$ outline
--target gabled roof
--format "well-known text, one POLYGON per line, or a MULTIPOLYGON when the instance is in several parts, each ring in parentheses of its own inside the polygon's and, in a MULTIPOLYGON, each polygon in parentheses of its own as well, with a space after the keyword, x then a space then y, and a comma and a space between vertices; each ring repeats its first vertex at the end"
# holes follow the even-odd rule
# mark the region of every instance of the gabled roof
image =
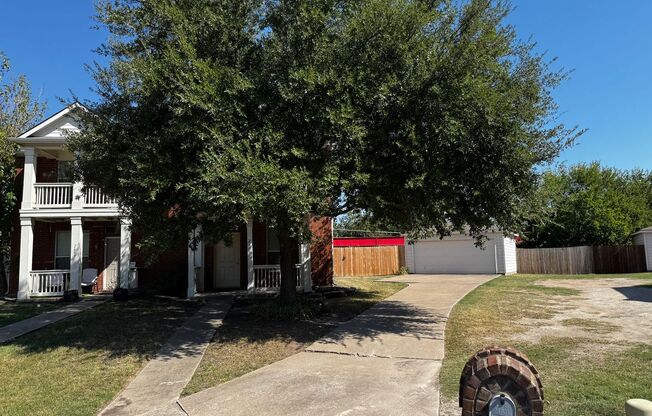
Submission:
POLYGON ((49 126, 55 125, 62 122, 65 117, 72 111, 77 108, 86 108, 81 104, 76 102, 67 106, 58 112, 47 118, 35 126, 24 132, 17 137, 15 141, 23 141, 20 139, 27 139, 31 137, 35 136, 36 133, 45 129, 49 126))
POLYGON ((650 226, 642 229, 632 234, 634 235, 642 233, 652 233, 652 226, 650 226))

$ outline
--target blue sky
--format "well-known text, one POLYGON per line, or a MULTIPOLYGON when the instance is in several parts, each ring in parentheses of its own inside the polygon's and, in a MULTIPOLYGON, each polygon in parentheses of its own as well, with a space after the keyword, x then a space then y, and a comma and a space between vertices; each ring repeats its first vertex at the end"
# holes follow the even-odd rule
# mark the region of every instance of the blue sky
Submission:
MULTIPOLYGON (((652 170, 652 26, 649 21, 652 11, 652 0, 513 0, 515 10, 508 19, 522 38, 533 37, 541 51, 548 51, 549 57, 558 56, 560 66, 573 70, 572 77, 553 93, 564 112, 562 119, 565 123, 590 129, 573 148, 564 152, 558 161, 569 163, 599 161, 606 165, 627 169, 637 167, 652 170)), ((94 9, 92 0, 58 1, 40 0, 0 1, 0 48, 11 60, 15 72, 26 74, 36 94, 47 100, 49 114, 61 108, 57 97, 70 98, 70 90, 82 98, 91 97, 92 80, 82 66, 97 58, 91 51, 104 40, 105 34, 92 29, 94 9)))

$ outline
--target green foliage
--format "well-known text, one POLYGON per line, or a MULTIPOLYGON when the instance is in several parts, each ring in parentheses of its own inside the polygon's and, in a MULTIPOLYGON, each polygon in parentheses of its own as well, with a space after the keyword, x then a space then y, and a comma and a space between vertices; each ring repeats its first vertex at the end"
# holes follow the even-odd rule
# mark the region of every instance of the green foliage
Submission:
POLYGON ((538 191, 533 195, 537 205, 542 207, 541 215, 530 218, 524 231, 524 246, 535 247, 551 247, 591 245, 625 244, 631 242, 632 233, 652 224, 652 173, 640 170, 624 171, 601 166, 597 163, 578 165, 544 173, 538 191))
MULTIPOLYGON (((116 0, 99 3, 98 20, 112 36, 99 50, 111 63, 93 67, 99 101, 86 103, 90 111, 81 114, 87 128, 70 142, 72 149, 81 152, 78 171, 89 184, 97 184, 117 199, 144 237, 140 244, 160 250, 184 240, 197 225, 210 239, 222 239, 249 217, 265 221, 278 232, 282 251, 308 236, 305 220, 311 215, 337 216, 357 209, 371 211, 380 223, 391 224, 414 235, 446 232, 467 225, 476 236, 491 226, 513 227, 524 195, 531 191, 536 175, 532 167, 551 161, 578 132, 554 123, 557 108, 549 93, 566 75, 551 71, 543 57, 534 53, 532 44, 519 41, 513 28, 503 23, 510 7, 502 1, 471 0, 461 5, 445 0, 317 0, 216 0, 174 1, 116 0)), ((283 285, 288 295, 294 291, 290 283, 283 285)))
POLYGON ((302 296, 298 296, 295 302, 289 304, 282 302, 280 298, 275 298, 256 305, 252 309, 253 315, 266 320, 299 320, 310 319, 318 313, 319 309, 319 305, 315 300, 302 296))
POLYGON ((9 78, 10 64, 6 56, 0 51, 0 297, 7 291, 7 282, 5 274, 6 267, 5 262, 9 252, 10 238, 12 219, 16 202, 16 192, 14 188, 15 172, 15 160, 18 146, 7 139, 18 135, 38 118, 41 117, 45 106, 39 101, 32 98, 29 84, 23 75, 13 78, 9 78))
POLYGON ((401 266, 398 271, 398 274, 401 275, 405 275, 409 274, 409 269, 405 266, 401 266))

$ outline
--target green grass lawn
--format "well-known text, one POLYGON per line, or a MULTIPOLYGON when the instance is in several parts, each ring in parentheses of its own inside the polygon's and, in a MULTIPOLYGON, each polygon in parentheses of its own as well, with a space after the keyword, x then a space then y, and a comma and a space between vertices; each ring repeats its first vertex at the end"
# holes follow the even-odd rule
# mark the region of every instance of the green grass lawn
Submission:
POLYGON ((121 303, 109 302, 0 346, 0 414, 17 416, 24 415, 94 415, 114 397, 141 368, 147 359, 153 356, 175 329, 197 310, 198 303, 143 298, 121 303))
POLYGON ((651 398, 652 374, 652 345, 624 340, 609 340, 602 335, 615 330, 614 326, 591 319, 568 319, 560 321, 562 326, 570 325, 583 330, 582 336, 546 336, 533 343, 518 336, 537 327, 528 326, 528 319, 543 323, 564 312, 580 294, 580 290, 536 285, 536 281, 554 282, 560 280, 617 278, 640 279, 642 285, 652 284, 652 273, 628 275, 588 275, 572 276, 538 275, 518 275, 497 278, 476 289, 459 302, 452 311, 446 330, 446 353, 441 375, 443 403, 456 401, 460 373, 467 359, 477 350, 490 345, 513 346, 527 354, 541 374, 546 398, 545 413, 549 416, 603 416, 624 415, 624 402, 631 397, 651 398))
POLYGON ((20 302, 0 300, 0 327, 23 320, 47 311, 55 309, 63 305, 59 302, 20 302))
POLYGON ((239 316, 234 313, 228 315, 217 332, 192 379, 184 390, 183 395, 189 395, 213 386, 220 384, 297 353, 301 351, 334 328, 332 322, 346 321, 406 286, 401 283, 380 282, 377 278, 338 278, 335 282, 341 286, 355 287, 359 291, 354 295, 340 298, 326 299, 322 308, 321 316, 309 321, 280 321, 266 320, 250 316, 239 316))

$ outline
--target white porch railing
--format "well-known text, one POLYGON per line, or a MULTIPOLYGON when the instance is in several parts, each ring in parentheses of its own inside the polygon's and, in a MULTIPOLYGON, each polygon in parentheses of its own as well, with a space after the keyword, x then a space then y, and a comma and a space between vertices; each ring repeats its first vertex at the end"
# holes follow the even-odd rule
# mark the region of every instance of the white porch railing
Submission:
POLYGON ((73 194, 73 185, 70 183, 37 183, 34 185, 35 191, 35 199, 33 204, 35 208, 70 208, 72 204, 73 194))
POLYGON ((30 278, 29 282, 30 286, 30 296, 62 296, 69 285, 70 279, 70 270, 37 270, 29 272, 30 278))
POLYGON ((117 204, 115 200, 103 193, 101 189, 95 186, 87 186, 85 192, 83 206, 86 207, 100 207, 113 206, 117 204))
MULTIPOLYGON (((36 208, 71 208, 75 195, 73 195, 73 183, 35 183, 33 188, 35 189, 33 207, 36 208)), ((86 187, 85 193, 82 199, 82 207, 89 208, 116 207, 117 203, 114 199, 106 195, 100 188, 93 186, 86 187)))
MULTIPOLYGON (((254 287, 257 289, 276 289, 280 288, 281 280, 281 272, 280 265, 254 265, 254 287)), ((295 267, 295 287, 303 287, 301 272, 301 265, 297 264, 295 267)))

